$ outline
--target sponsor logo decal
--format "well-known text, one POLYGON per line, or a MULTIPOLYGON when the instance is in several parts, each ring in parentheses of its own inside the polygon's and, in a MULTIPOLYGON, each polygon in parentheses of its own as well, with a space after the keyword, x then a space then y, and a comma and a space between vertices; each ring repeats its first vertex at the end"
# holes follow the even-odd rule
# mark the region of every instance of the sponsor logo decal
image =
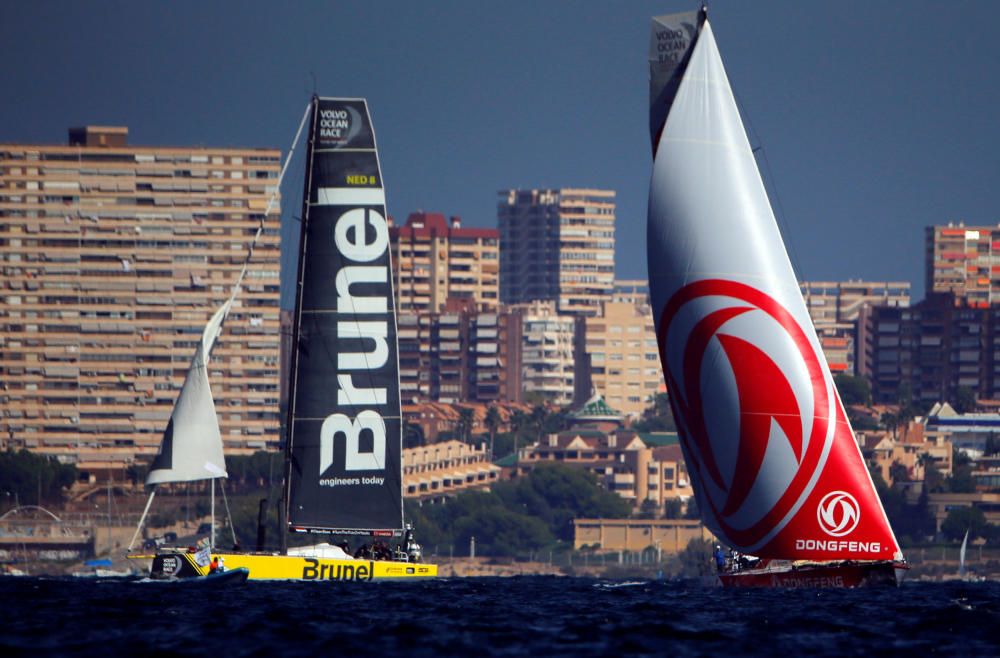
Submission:
MULTIPOLYGON (((711 513, 731 542, 740 546, 752 546, 786 524, 792 507, 809 493, 825 446, 832 438, 831 416, 833 409, 821 358, 803 328, 787 309, 774 298, 752 286, 728 280, 708 279, 684 286, 668 302, 661 316, 658 338, 672 404, 687 451, 702 483, 711 485, 707 497, 711 513), (744 510, 762 473, 769 479, 789 482, 767 509, 744 510), (722 432, 708 417, 723 412, 739 418, 738 432, 722 432), (785 441, 793 463, 768 461, 770 441, 785 441), (749 527, 734 528, 727 519, 740 512, 752 520, 749 527), (738 463, 729 477, 724 476, 722 463, 738 463), (721 383, 730 377, 737 394, 732 396, 721 383), (715 394, 709 410, 703 398, 715 394), (705 390, 706 380, 720 390, 705 390), (727 403, 739 407, 734 410, 718 407, 727 403)), ((759 495, 752 503, 762 506, 759 495)))
POLYGON ((162 572, 164 575, 171 576, 177 574, 180 570, 181 566, 180 559, 175 556, 168 556, 163 558, 162 563, 162 572))
POLYGON ((844 540, 800 539, 795 539, 795 548, 799 551, 824 551, 856 553, 872 553, 877 554, 881 552, 882 546, 880 542, 851 541, 844 540))
POLYGON ((860 520, 860 508, 856 499, 847 492, 839 491, 833 491, 823 497, 817 507, 817 519, 822 530, 829 535, 835 537, 841 537, 853 532, 860 520))
POLYGON ((322 147, 342 147, 350 143, 353 138, 360 133, 363 122, 360 113, 354 108, 349 106, 333 107, 320 110, 318 122, 319 139, 322 147))
POLYGON ((303 568, 302 579, 313 580, 372 581, 374 574, 374 563, 370 562, 360 564, 354 563, 322 563, 316 558, 304 558, 305 564, 303 568))
POLYGON ((771 580, 771 585, 775 587, 798 588, 813 588, 844 587, 845 583, 842 576, 780 576, 774 575, 771 580))
POLYGON ((339 408, 365 406, 352 417, 341 412, 327 415, 320 429, 319 485, 325 487, 383 486, 385 478, 378 476, 352 476, 354 471, 384 471, 386 462, 386 429, 384 414, 389 413, 387 387, 369 385, 387 380, 385 373, 395 367, 388 341, 390 319, 387 314, 390 307, 387 265, 371 265, 383 261, 389 246, 388 223, 380 213, 370 208, 352 208, 340 215, 334 229, 335 243, 346 264, 336 273, 334 282, 338 295, 337 337, 349 339, 351 346, 336 354, 338 367, 336 399, 339 408), (385 284, 382 294, 360 295, 355 292, 357 284, 385 284), (341 455, 337 470, 339 476, 322 477, 334 463, 335 451, 341 455), (362 450, 362 432, 371 436, 369 450, 362 450), (346 351, 358 349, 359 341, 362 351, 346 351))

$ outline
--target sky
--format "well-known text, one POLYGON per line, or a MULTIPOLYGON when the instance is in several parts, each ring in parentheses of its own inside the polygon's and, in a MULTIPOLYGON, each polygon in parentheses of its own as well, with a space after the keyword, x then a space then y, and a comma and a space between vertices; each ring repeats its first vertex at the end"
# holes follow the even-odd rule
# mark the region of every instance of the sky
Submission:
MULTIPOLYGON (((0 142, 63 143, 70 125, 128 125, 133 145, 271 146, 287 152, 311 94, 368 98, 377 136, 389 211, 399 222, 416 209, 461 216, 465 226, 494 227, 498 190, 512 188, 598 187, 617 191, 616 274, 619 278, 646 278, 645 223, 651 160, 648 132, 648 50, 650 16, 697 9, 692 1, 564 2, 509 0, 502 2, 264 2, 68 2, 15 0, 0 3, 0 142)), ((915 301, 923 296, 924 226, 955 221, 981 225, 1000 222, 1000 41, 1000 1, 844 0, 836 2, 717 0, 709 3, 709 16, 798 277, 805 280, 901 280, 913 283, 915 301)), ((302 164, 293 161, 284 189, 283 237, 292 236, 301 199, 302 164)))

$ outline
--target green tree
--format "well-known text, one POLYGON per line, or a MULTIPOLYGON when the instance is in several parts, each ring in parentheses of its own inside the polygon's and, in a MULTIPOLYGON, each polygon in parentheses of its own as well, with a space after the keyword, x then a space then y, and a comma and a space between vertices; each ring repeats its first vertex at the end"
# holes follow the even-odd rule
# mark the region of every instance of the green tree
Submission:
POLYGON ((403 432, 403 448, 412 448, 424 446, 426 442, 423 428, 420 424, 405 422, 403 432))
POLYGON ((669 519, 679 519, 682 517, 683 509, 683 502, 678 498, 670 498, 665 501, 664 506, 664 518, 669 519))
POLYGON ((648 499, 643 500, 638 511, 637 517, 641 519, 656 519, 660 507, 655 500, 648 499))
POLYGON ((538 465, 531 470, 530 476, 494 485, 494 492, 508 507, 542 519, 548 524, 552 532, 558 539, 571 540, 573 535, 572 518, 624 518, 630 515, 631 507, 623 498, 599 487, 594 474, 575 467, 562 464, 552 463, 538 465))
POLYGON ((713 542, 707 539, 693 538, 683 550, 678 554, 676 563, 678 575, 691 578, 707 575, 710 569, 715 569, 712 565, 712 554, 714 546, 713 542))
POLYGON ((474 422, 474 412, 472 408, 462 406, 459 410, 459 416, 454 425, 454 431, 458 439, 464 443, 470 443, 472 429, 474 422))
POLYGON ((887 411, 882 414, 881 419, 880 419, 884 428, 891 433, 894 439, 897 438, 897 430, 903 422, 901 415, 897 412, 887 411))
POLYGON ((977 507, 969 506, 967 507, 958 507, 951 509, 941 525, 941 532, 948 539, 955 541, 961 540, 968 529, 970 540, 976 539, 989 533, 988 524, 982 510, 977 507))
POLYGON ((890 479, 895 483, 911 481, 909 471, 906 466, 902 464, 899 460, 895 460, 890 466, 889 471, 890 479))
POLYGON ((77 479, 77 468, 73 465, 60 463, 56 458, 33 453, 25 449, 15 451, 0 452, 0 494, 11 503, 46 505, 63 503, 66 493, 77 479))
POLYGON ((975 391, 969 387, 965 386, 959 386, 956 391, 954 408, 958 412, 963 414, 973 412, 977 405, 977 401, 975 391))
POLYGON ((953 455, 953 465, 952 474, 946 481, 946 489, 953 493, 973 493, 975 490, 975 481, 972 474, 973 466, 972 461, 964 451, 956 450, 953 455))
POLYGON ((540 442, 548 413, 546 409, 542 404, 534 406, 529 417, 530 426, 535 430, 535 441, 540 442))
POLYGON ((924 468, 924 490, 931 492, 942 492, 945 488, 945 478, 937 466, 935 460, 926 452, 918 455, 918 463, 924 468))
POLYGON ((871 389, 870 384, 867 378, 860 376, 854 376, 842 373, 840 373, 834 376, 834 380, 842 401, 846 405, 863 405, 867 406, 871 404, 871 389))
POLYGON ((871 415, 857 412, 852 408, 848 408, 847 413, 851 426, 856 431, 875 430, 879 428, 879 424, 871 415))
POLYGON ((625 500, 600 488, 593 474, 564 464, 540 464, 524 475, 514 480, 496 483, 490 491, 471 491, 459 493, 445 504, 420 506, 414 501, 406 500, 406 515, 418 531, 418 540, 431 554, 436 548, 446 552, 451 546, 458 555, 467 554, 470 537, 476 537, 477 555, 515 555, 553 545, 558 541, 573 540, 573 518, 626 518, 631 508, 625 500))
POLYGON ((542 520, 501 507, 489 506, 475 510, 470 514, 456 521, 453 533, 456 552, 461 555, 468 555, 472 537, 476 538, 477 554, 496 556, 512 556, 551 544, 554 538, 550 530, 542 520))
POLYGON ((490 461, 494 460, 494 454, 495 440, 498 428, 502 422, 501 414, 495 405, 491 405, 486 412, 484 419, 484 424, 489 432, 490 442, 490 461))
POLYGON ((652 404, 644 410, 641 418, 632 425, 632 429, 638 432, 671 432, 676 431, 676 424, 673 417, 668 394, 664 393, 659 393, 652 397, 652 404))
POLYGON ((228 476, 228 486, 235 490, 259 489, 265 487, 274 479, 280 478, 281 469, 283 465, 283 457, 278 451, 258 451, 250 455, 231 455, 226 457, 226 468, 228 476))

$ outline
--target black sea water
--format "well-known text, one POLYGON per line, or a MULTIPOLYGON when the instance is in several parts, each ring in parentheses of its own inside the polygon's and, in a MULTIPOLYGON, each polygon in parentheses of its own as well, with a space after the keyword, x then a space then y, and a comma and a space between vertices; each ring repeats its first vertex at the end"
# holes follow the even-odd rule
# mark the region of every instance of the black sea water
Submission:
POLYGON ((651 581, 615 581, 562 577, 440 579, 424 583, 255 583, 214 589, 178 584, 105 580, 0 578, 0 656, 307 656, 311 657, 416 656, 777 656, 792 658, 823 656, 1000 656, 1000 583, 906 583, 900 589, 840 590, 723 590, 689 582, 651 581))

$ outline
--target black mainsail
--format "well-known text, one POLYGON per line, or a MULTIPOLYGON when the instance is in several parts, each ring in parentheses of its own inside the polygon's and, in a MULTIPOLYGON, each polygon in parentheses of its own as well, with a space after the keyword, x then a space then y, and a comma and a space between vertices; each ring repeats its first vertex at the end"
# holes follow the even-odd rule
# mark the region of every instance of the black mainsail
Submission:
POLYGON ((287 523, 289 531, 347 534, 379 534, 402 531, 401 421, 396 326, 385 199, 373 128, 365 99, 313 98, 303 207, 290 374, 286 491, 287 523))

